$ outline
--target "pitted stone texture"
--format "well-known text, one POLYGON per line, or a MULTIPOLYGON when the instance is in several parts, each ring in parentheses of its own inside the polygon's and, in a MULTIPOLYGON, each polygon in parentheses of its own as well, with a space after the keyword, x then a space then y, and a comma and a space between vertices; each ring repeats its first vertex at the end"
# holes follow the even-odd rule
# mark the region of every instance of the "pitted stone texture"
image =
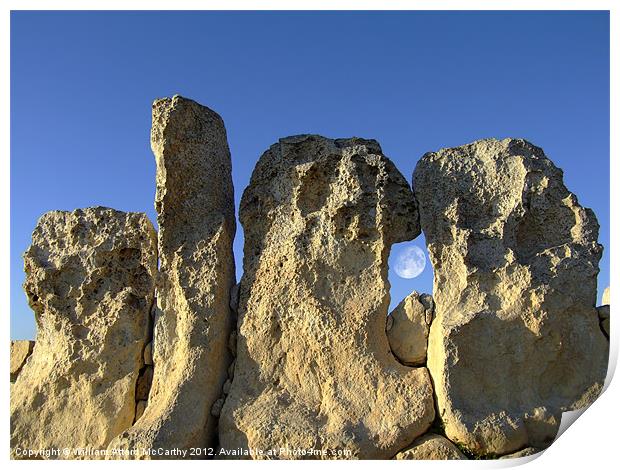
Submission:
POLYGON ((393 354, 403 363, 407 365, 424 365, 426 360, 428 335, 433 313, 433 301, 430 295, 413 292, 402 301, 391 313, 388 317, 386 329, 389 342, 393 354))
POLYGON ((135 411, 135 387, 142 361, 142 352, 148 337, 149 317, 154 297, 154 278, 157 267, 156 234, 146 215, 137 213, 126 213, 107 208, 97 207, 70 212, 52 211, 42 217, 32 235, 32 244, 24 255, 26 278, 24 286, 30 306, 34 309, 37 326, 37 340, 32 355, 17 378, 11 393, 11 448, 36 449, 89 447, 104 450, 112 438, 132 424, 135 411))
POLYGON ((227 340, 233 325, 229 302, 235 274, 232 246, 236 227, 230 155, 223 121, 215 112, 190 100, 177 96, 154 101, 153 107, 151 145, 156 161, 156 206, 159 228, 160 280, 157 291, 157 307, 153 345, 154 377, 146 409, 135 425, 112 442, 110 448, 126 449, 207 447, 214 444, 216 420, 210 414, 211 407, 219 397, 231 358, 227 350, 227 340))
POLYGON ((420 206, 420 218, 434 268, 435 317, 430 330, 427 363, 433 379, 440 414, 448 439, 465 445, 475 453, 508 453, 527 446, 546 447, 556 435, 562 411, 582 407, 595 399, 602 387, 607 366, 608 344, 599 328, 596 310, 596 279, 602 247, 597 243, 598 224, 592 210, 582 208, 563 184, 562 173, 544 154, 542 150, 522 140, 494 140, 490 139, 425 155, 418 163, 414 175, 414 190, 420 206))
POLYGON ((419 235, 415 200, 407 182, 374 141, 355 138, 334 140, 312 135, 283 138, 261 156, 241 201, 240 216, 245 236, 244 274, 240 286, 237 355, 233 382, 219 419, 220 442, 223 449, 309 448, 329 451, 321 458, 335 458, 328 452, 347 449, 353 458, 389 458, 426 431, 434 417, 431 382, 426 368, 406 368, 392 356, 384 329, 389 297, 387 282, 387 260, 390 245, 419 235))
POLYGON ((395 458, 397 460, 465 460, 467 459, 451 441, 440 435, 428 433, 417 439, 409 448, 398 453, 395 458))
POLYGON ((16 379, 27 360, 30 356, 33 350, 35 342, 30 340, 16 340, 10 342, 10 382, 13 383, 16 379))

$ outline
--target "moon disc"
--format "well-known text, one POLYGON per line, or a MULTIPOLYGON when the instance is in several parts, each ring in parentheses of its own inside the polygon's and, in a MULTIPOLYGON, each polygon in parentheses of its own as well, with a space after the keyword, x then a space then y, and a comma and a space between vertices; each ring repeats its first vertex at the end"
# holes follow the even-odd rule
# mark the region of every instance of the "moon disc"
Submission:
POLYGON ((425 268, 426 264, 426 257, 424 251, 417 246, 413 245, 403 248, 398 254, 394 266, 394 270, 399 277, 407 279, 415 278, 421 274, 425 268))

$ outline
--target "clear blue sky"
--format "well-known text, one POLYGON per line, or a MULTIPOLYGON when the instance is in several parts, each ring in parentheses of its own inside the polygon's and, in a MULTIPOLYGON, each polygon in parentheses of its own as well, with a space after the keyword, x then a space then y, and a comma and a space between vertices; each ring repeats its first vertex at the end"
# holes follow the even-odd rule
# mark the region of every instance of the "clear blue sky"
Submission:
MULTIPOLYGON (((332 137, 358 136, 377 139, 409 181, 417 160, 427 151, 464 144, 483 137, 523 137, 540 146, 565 173, 565 182, 584 205, 593 208, 601 225, 600 241, 605 247, 599 280, 599 297, 609 281, 609 20, 607 12, 333 12, 13 12, 11 24, 11 338, 33 338, 35 331, 33 317, 21 288, 23 277, 21 254, 26 249, 38 217, 48 210, 104 205, 127 211, 144 211, 155 221, 153 205, 155 164, 149 147, 150 105, 154 98, 180 93, 216 110, 226 123, 231 151, 237 205, 259 155, 280 137, 300 133, 317 133, 332 137)), ((413 290, 432 292, 430 263, 424 273, 414 280, 401 280, 390 270, 393 305, 413 290)), ((235 247, 237 271, 241 275, 242 231, 239 226, 235 247)))

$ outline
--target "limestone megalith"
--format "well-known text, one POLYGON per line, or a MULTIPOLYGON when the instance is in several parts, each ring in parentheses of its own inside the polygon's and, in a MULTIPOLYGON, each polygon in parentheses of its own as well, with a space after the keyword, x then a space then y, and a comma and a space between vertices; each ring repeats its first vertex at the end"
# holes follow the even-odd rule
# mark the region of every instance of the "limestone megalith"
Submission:
POLYGON ((101 455, 80 456, 73 452, 78 448, 88 448, 98 451, 104 450, 112 438, 133 424, 136 409, 135 390, 142 364, 143 349, 148 341, 150 315, 154 299, 154 278, 157 267, 156 234, 146 214, 122 212, 100 207, 71 211, 51 211, 42 216, 32 234, 32 244, 24 255, 26 277, 24 288, 37 322, 37 339, 31 356, 21 370, 11 390, 11 454, 13 458, 30 457, 22 453, 26 450, 68 449, 69 453, 35 456, 39 458, 97 458, 101 455))
MULTIPOLYGON (((159 229, 158 242, 160 260, 154 335, 152 346, 153 378, 147 405, 137 423, 109 445, 109 451, 133 451, 136 458, 175 457, 163 454, 146 454, 152 449, 176 449, 205 448, 215 444, 216 420, 210 413, 213 403, 219 398, 231 359, 226 345, 233 325, 233 317, 229 306, 230 290, 236 281, 232 245, 236 228, 230 154, 223 121, 214 111, 191 100, 175 96, 154 101, 153 106, 151 144, 156 160, 156 193, 155 204, 159 229)), ((202 453, 190 457, 205 458, 202 453)), ((117 454, 121 458, 127 458, 127 454, 117 454)))
POLYGON ((220 414, 219 433, 223 457, 248 457, 247 450, 276 451, 274 455, 251 455, 256 458, 390 458, 427 430, 434 418, 432 387, 426 367, 410 368, 399 363, 391 353, 385 331, 389 300, 387 261, 391 244, 414 238, 420 233, 415 200, 409 185, 375 141, 356 138, 331 140, 314 134, 282 138, 261 156, 242 199, 240 213, 245 237, 243 278, 240 283, 236 359, 233 381, 220 414), (313 449, 313 454, 296 453, 313 449))
POLYGON ((489 139, 424 155, 416 166, 413 187, 419 206, 420 218, 434 269, 435 316, 430 329, 427 364, 433 378, 438 409, 447 437, 480 454, 506 454, 528 446, 544 448, 554 440, 563 411, 580 408, 594 400, 602 388, 608 360, 608 344, 599 327, 596 307, 596 281, 602 248, 597 241, 599 227, 593 212, 580 206, 575 195, 569 192, 563 184, 562 172, 545 155, 541 149, 525 141, 512 139, 500 140, 489 139))

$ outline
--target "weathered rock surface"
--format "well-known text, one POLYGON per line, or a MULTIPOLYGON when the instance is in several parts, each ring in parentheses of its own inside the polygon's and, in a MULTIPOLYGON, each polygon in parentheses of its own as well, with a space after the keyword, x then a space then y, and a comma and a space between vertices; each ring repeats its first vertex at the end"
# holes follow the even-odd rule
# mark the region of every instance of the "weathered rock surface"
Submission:
POLYGON ((428 336, 433 313, 433 301, 430 295, 414 292, 401 301, 388 317, 386 329, 389 343, 393 354, 403 363, 407 365, 424 365, 426 360, 428 336))
POLYGON ((409 448, 398 453, 395 457, 396 460, 465 460, 467 459, 451 441, 440 435, 428 433, 417 439, 409 448))
POLYGON ((599 327, 595 308, 598 265, 602 248, 597 242, 598 224, 592 211, 581 207, 562 182, 562 173, 544 154, 542 150, 522 140, 488 140, 427 154, 419 161, 414 174, 414 189, 435 275, 434 287, 435 315, 430 331, 427 363, 433 379, 440 413, 448 438, 478 453, 508 453, 527 446, 546 447, 556 435, 562 411, 582 407, 594 399, 601 390, 607 366, 608 344, 599 327))
POLYGON ((528 447, 517 452, 500 457, 499 459, 511 459, 518 458, 535 455, 536 454, 542 452, 542 449, 532 448, 534 447, 528 447))
POLYGON ((603 294, 602 299, 602 305, 610 305, 610 287, 609 286, 604 290, 603 294))
MULTIPOLYGON (((313 449, 327 451, 319 458, 334 458, 330 451, 350 451, 352 458, 389 458, 426 431, 434 417, 431 382, 426 368, 410 368, 399 363, 391 354, 384 328, 390 296, 387 285, 387 257, 392 243, 411 239, 419 234, 415 201, 409 186, 375 141, 354 138, 336 140, 306 135, 282 139, 261 156, 242 198, 240 214, 245 236, 244 274, 240 286, 237 357, 232 385, 219 418, 220 442, 223 449, 313 449)), ((279 454, 279 458, 299 458, 299 454, 279 454)))
POLYGON ((132 424, 135 411, 135 389, 139 371, 142 366, 142 351, 147 340, 150 313, 154 297, 154 277, 157 267, 156 234, 146 215, 137 213, 126 213, 107 208, 97 207, 70 212, 54 211, 42 216, 32 236, 32 244, 24 255, 26 278, 24 287, 37 321, 37 340, 32 355, 17 378, 11 392, 11 445, 13 457, 20 457, 17 449, 37 449, 90 447, 104 450, 111 439, 132 424))
POLYGON ((16 340, 10 342, 10 382, 12 383, 15 381, 26 361, 30 356, 33 350, 35 342, 30 340, 16 340))
POLYGON ((160 280, 157 291, 157 309, 153 346, 154 377, 149 396, 149 405, 135 425, 112 442, 109 449, 138 450, 162 447, 183 449, 213 445, 216 421, 210 414, 210 409, 220 394, 231 358, 227 350, 227 341, 233 325, 229 302, 235 274, 232 246, 236 226, 230 156, 223 120, 215 112, 190 100, 176 96, 154 101, 151 146, 156 158, 156 206, 159 228, 160 280))

